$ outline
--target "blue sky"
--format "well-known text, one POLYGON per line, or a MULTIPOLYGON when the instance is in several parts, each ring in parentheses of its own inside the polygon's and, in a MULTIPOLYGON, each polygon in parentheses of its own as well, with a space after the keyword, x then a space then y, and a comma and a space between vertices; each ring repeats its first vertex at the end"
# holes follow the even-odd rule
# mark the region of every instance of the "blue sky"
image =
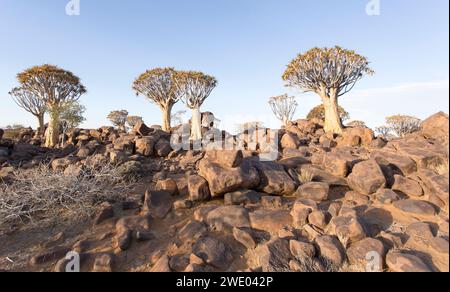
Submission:
MULTIPOLYGON (((15 74, 34 65, 50 63, 72 71, 81 77, 89 92, 80 100, 87 108, 87 122, 82 126, 95 128, 109 123, 105 118, 111 110, 126 109, 132 114, 143 116, 148 125, 160 123, 161 115, 158 108, 142 97, 136 97, 131 88, 134 78, 149 68, 170 66, 180 69, 200 70, 217 77, 219 84, 202 108, 213 111, 228 130, 233 130, 236 123, 252 120, 261 120, 270 126, 278 126, 267 103, 269 97, 287 92, 298 97, 299 107, 295 118, 303 118, 311 108, 320 103, 319 97, 285 88, 281 78, 284 68, 297 54, 316 46, 330 46, 339 45, 356 51, 368 57, 376 74, 361 81, 350 95, 341 98, 340 102, 350 113, 353 119, 363 119, 372 127, 382 124, 385 116, 397 113, 415 115, 423 119, 440 110, 448 112, 449 97, 449 0, 381 0, 380 16, 367 16, 365 7, 370 0, 114 0, 81 0, 80 16, 66 16, 65 7, 69 0, 0 0, 0 126, 16 123, 36 126, 35 118, 17 107, 9 98, 8 91, 16 85, 15 74)), ((180 102, 174 110, 183 110, 184 106, 180 102)))

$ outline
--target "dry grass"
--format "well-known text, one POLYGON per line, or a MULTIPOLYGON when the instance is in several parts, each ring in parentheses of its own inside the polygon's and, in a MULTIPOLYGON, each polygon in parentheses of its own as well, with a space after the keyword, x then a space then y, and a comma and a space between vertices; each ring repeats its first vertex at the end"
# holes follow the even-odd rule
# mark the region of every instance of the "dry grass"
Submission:
POLYGON ((311 182, 314 180, 314 173, 310 171, 306 170, 302 170, 298 177, 299 181, 303 184, 311 182))
POLYGON ((46 164, 29 170, 17 169, 13 172, 9 183, 0 182, 0 226, 17 222, 32 223, 42 219, 59 221, 62 212, 70 218, 77 219, 91 217, 100 203, 107 201, 120 201, 134 186, 125 180, 120 170, 109 164, 101 165, 84 167, 81 171, 67 174, 53 171, 46 164))

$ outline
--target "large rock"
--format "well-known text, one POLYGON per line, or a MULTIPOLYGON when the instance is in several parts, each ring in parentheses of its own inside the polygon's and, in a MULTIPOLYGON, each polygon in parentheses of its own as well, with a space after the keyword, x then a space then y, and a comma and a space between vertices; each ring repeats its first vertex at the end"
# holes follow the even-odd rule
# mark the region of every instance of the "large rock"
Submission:
POLYGON ((266 231, 273 234, 279 233, 277 232, 284 227, 292 225, 292 217, 289 211, 281 210, 258 210, 249 214, 250 222, 252 228, 258 230, 266 231))
POLYGON ((329 191, 330 189, 328 184, 319 182, 311 182, 304 184, 299 187, 295 194, 296 197, 306 199, 312 200, 318 202, 324 201, 328 200, 329 191))
POLYGON ((391 271, 396 272, 433 272, 433 270, 421 259, 415 255, 400 251, 396 250, 392 250, 387 254, 386 261, 387 265, 391 271))
POLYGON ((377 192, 380 188, 384 188, 386 185, 386 179, 382 170, 375 160, 368 160, 355 165, 352 172, 349 176, 347 180, 350 187, 354 190, 362 194, 366 195, 370 195, 377 192))
POLYGON ((417 170, 417 166, 415 162, 407 156, 396 153, 391 151, 385 150, 376 150, 371 153, 370 157, 376 161, 379 165, 388 166, 398 173, 406 176, 415 173, 417 170))
POLYGON ((394 207, 404 212, 412 215, 427 216, 433 216, 437 214, 436 210, 434 206, 428 202, 424 201, 414 200, 407 199, 409 200, 403 200, 395 202, 394 203, 394 207))
POLYGON ((379 240, 371 238, 367 238, 353 244, 348 248, 347 252, 347 256, 351 264, 366 268, 370 268, 370 271, 375 272, 382 272, 384 265, 384 261, 386 253, 383 243, 379 240))
POLYGON ((338 152, 331 152, 324 155, 322 166, 324 167, 326 171, 335 176, 340 177, 346 177, 350 172, 354 165, 362 159, 355 156, 348 152, 344 151, 340 151, 338 152))
POLYGON ((160 138, 157 142, 154 147, 155 153, 156 151, 157 156, 162 157, 167 157, 172 151, 173 150, 169 141, 163 138, 160 138))
POLYGON ((423 190, 419 183, 418 182, 404 177, 399 175, 395 175, 394 177, 395 181, 394 185, 392 186, 392 190, 401 192, 411 197, 422 197, 423 195, 423 190))
POLYGON ((156 218, 161 219, 165 218, 172 208, 171 194, 166 191, 153 191, 147 190, 145 196, 145 200, 144 205, 145 211, 148 211, 152 216, 156 218))
POLYGON ((155 139, 152 137, 144 137, 137 139, 135 143, 136 149, 136 153, 140 154, 146 157, 150 157, 154 155, 154 153, 155 139))
POLYGON ((448 206, 449 202, 449 181, 448 177, 444 176, 438 175, 434 172, 430 170, 420 170, 418 175, 424 184, 428 195, 437 196, 440 200, 444 206, 448 206))
POLYGON ((289 133, 284 134, 281 140, 281 145, 282 149, 297 149, 300 144, 300 142, 298 136, 288 132, 289 133))
POLYGON ((331 228, 331 233, 335 235, 340 239, 343 244, 349 244, 357 242, 367 237, 366 229, 362 220, 355 212, 351 211, 351 212, 346 213, 332 219, 330 224, 331 228))
POLYGON ((188 179, 188 186, 189 196, 190 200, 195 202, 198 201, 204 201, 209 199, 210 197, 210 192, 208 183, 203 177, 196 175, 191 175, 188 179))
POLYGON ((243 160, 243 154, 241 150, 217 151, 219 150, 208 150, 205 155, 205 159, 207 159, 212 162, 228 168, 234 168, 240 166, 243 160))
POLYGON ((290 250, 289 241, 282 239, 274 239, 269 242, 263 245, 258 251, 259 262, 262 268, 263 272, 284 272, 289 271, 289 263, 292 258, 290 250))
POLYGON ((252 189, 258 186, 260 181, 259 173, 248 161, 244 160, 240 166, 235 168, 228 168, 212 162, 207 159, 202 159, 199 164, 199 174, 207 180, 209 185, 212 197, 218 197, 227 193, 243 189, 252 189))
POLYGON ((301 228, 308 223, 308 218, 311 213, 316 210, 317 210, 318 206, 316 202, 311 200, 306 199, 302 199, 300 198, 295 202, 291 212, 291 214, 293 221, 293 226, 299 228, 301 228))
POLYGON ((135 125, 133 129, 134 131, 135 132, 142 136, 147 136, 153 132, 155 130, 148 127, 141 121, 135 125))
POLYGON ((442 142, 446 145, 448 145, 449 135, 449 117, 445 112, 440 112, 430 117, 422 123, 421 128, 421 132, 426 138, 438 140, 438 141, 442 142))
POLYGON ((351 147, 363 145, 367 146, 375 139, 374 134, 372 130, 368 128, 356 127, 354 128, 349 128, 345 129, 340 140, 338 141, 338 145, 341 146, 349 146, 351 147))
POLYGON ((292 195, 296 191, 297 185, 294 181, 285 170, 284 166, 279 164, 275 162, 261 162, 254 164, 257 169, 259 173, 260 179, 260 185, 258 189, 263 192, 268 194, 284 196, 292 195))
POLYGON ((204 237, 195 244, 193 248, 193 252, 196 256, 200 258, 206 263, 220 270, 226 270, 230 264, 233 259, 232 255, 228 252, 226 247, 223 243, 216 239, 212 237, 204 237))
POLYGON ((315 244, 317 245, 320 256, 331 263, 333 266, 340 267, 346 261, 345 251, 342 245, 336 237, 332 236, 325 235, 323 236, 318 236, 315 240, 315 244))
POLYGON ((218 227, 220 228, 225 226, 242 228, 243 227, 250 227, 249 215, 247 210, 245 208, 238 206, 223 206, 214 209, 210 211, 206 217, 206 221, 209 225, 218 227))

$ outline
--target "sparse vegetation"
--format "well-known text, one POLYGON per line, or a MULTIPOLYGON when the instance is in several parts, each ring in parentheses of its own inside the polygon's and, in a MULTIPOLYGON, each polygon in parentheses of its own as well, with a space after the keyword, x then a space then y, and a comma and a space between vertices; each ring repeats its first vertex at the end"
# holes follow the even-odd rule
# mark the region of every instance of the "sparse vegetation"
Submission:
POLYGON ((12 183, 0 182, 0 225, 19 221, 26 222, 34 222, 42 218, 49 220, 58 220, 62 212, 69 218, 89 217, 94 213, 98 205, 106 201, 120 201, 134 186, 124 178, 119 169, 109 164, 83 167, 80 172, 66 173, 51 170, 49 166, 44 164, 28 170, 16 169, 11 176, 12 183))
MULTIPOLYGON (((308 121, 309 120, 316 119, 323 121, 325 121, 325 108, 323 104, 317 106, 310 111, 307 116, 308 121)), ((339 106, 338 109, 339 115, 342 122, 344 122, 350 119, 350 115, 343 107, 339 106)))

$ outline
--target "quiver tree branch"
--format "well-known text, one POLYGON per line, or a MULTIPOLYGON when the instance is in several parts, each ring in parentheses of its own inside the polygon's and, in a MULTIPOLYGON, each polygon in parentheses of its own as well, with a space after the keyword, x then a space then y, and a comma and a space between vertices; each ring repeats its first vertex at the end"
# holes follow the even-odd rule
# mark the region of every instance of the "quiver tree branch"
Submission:
POLYGON ((17 87, 12 90, 9 94, 17 105, 37 118, 39 127, 38 132, 40 136, 44 134, 45 125, 44 118, 46 111, 46 106, 44 101, 36 96, 31 92, 21 87, 17 87))

